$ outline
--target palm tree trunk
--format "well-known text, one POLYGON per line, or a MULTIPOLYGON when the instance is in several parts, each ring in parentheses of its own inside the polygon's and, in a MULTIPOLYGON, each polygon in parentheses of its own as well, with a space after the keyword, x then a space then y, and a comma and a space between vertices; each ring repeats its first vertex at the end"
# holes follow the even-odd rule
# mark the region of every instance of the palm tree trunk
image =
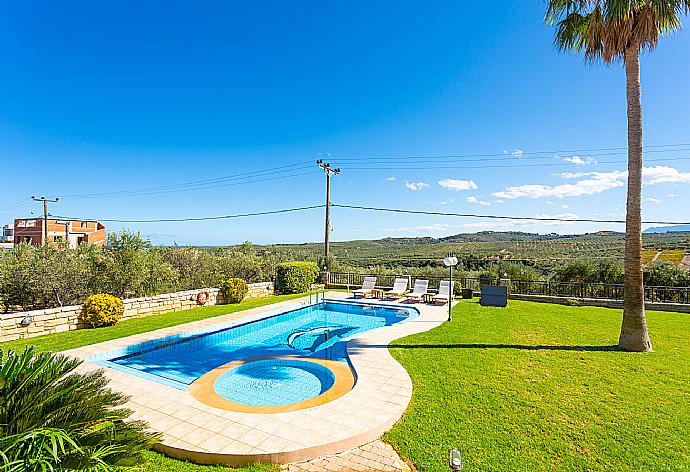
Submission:
POLYGON ((626 86, 628 129, 628 175, 625 244, 624 282, 625 286, 624 297, 624 311, 618 348, 625 351, 648 352, 652 350, 647 328, 645 314, 643 277, 641 257, 642 243, 641 212, 642 170, 643 166, 642 153, 642 118, 640 80, 639 48, 635 45, 626 49, 625 54, 626 86))

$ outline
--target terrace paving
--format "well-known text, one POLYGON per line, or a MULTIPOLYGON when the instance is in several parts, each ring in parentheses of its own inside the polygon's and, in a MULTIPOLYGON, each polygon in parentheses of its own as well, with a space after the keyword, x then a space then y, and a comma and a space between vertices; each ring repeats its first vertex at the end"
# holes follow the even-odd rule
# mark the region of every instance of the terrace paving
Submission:
MULTIPOLYGON (((350 450, 362 447, 376 440, 400 418, 411 400, 412 382, 404 368, 394 360, 386 347, 392 340, 431 329, 441 324, 447 318, 447 305, 437 306, 416 303, 405 306, 415 306, 421 315, 409 321, 363 333, 348 343, 348 355, 358 378, 354 388, 343 396, 324 404, 303 410, 269 414, 228 411, 204 404, 187 392, 109 368, 104 369, 112 388, 132 396, 126 406, 133 410, 132 419, 147 421, 152 429, 162 433, 162 440, 155 448, 170 456, 203 464, 223 464, 236 466, 259 462, 285 464, 345 453, 350 450)), ((68 355, 83 359, 119 348, 171 335, 219 324, 249 316, 255 317, 282 308, 292 308, 306 303, 306 298, 280 303, 83 347, 63 352, 68 355)), ((326 296, 331 299, 350 299, 349 293, 329 292, 326 296)), ((79 368, 84 372, 102 367, 85 361, 79 368)), ((361 450, 363 456, 373 460, 374 452, 361 450)))

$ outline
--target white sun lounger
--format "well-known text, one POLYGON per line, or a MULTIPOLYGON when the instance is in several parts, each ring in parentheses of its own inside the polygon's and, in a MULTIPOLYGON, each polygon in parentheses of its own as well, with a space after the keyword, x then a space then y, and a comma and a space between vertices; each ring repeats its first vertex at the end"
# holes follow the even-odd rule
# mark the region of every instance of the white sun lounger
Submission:
POLYGON ((407 291, 408 284, 408 280, 405 278, 396 278, 394 284, 393 289, 385 293, 389 297, 400 297, 404 295, 407 291))
POLYGON ((427 294, 428 287, 429 281, 421 279, 416 279, 412 292, 405 295, 405 299, 412 299, 421 300, 423 296, 427 294))
POLYGON ((357 298, 357 295, 361 295, 364 299, 365 297, 373 292, 375 288, 376 281, 376 277, 365 277, 363 281, 362 289, 356 289, 352 291, 354 298, 357 298))
POLYGON ((452 292, 454 287, 454 281, 452 285, 449 281, 441 281, 439 286, 439 290, 438 294, 433 297, 434 302, 438 301, 442 301, 445 303, 449 301, 452 292))

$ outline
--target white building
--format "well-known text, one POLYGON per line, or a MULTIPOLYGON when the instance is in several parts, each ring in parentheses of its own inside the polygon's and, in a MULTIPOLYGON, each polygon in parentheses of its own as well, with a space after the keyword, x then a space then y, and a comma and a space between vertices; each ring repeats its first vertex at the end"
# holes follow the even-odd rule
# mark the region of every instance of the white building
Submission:
POLYGON ((2 228, 2 233, 0 236, 0 242, 3 243, 12 243, 14 240, 14 229, 13 225, 4 225, 2 228))

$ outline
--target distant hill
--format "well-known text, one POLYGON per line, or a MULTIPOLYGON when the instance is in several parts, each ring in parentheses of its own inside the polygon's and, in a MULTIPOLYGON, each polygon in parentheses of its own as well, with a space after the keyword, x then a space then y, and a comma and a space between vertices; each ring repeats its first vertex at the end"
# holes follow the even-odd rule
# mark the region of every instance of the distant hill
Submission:
POLYGON ((659 233, 682 232, 690 232, 690 224, 683 225, 678 225, 659 227, 651 227, 645 230, 644 233, 659 233))

